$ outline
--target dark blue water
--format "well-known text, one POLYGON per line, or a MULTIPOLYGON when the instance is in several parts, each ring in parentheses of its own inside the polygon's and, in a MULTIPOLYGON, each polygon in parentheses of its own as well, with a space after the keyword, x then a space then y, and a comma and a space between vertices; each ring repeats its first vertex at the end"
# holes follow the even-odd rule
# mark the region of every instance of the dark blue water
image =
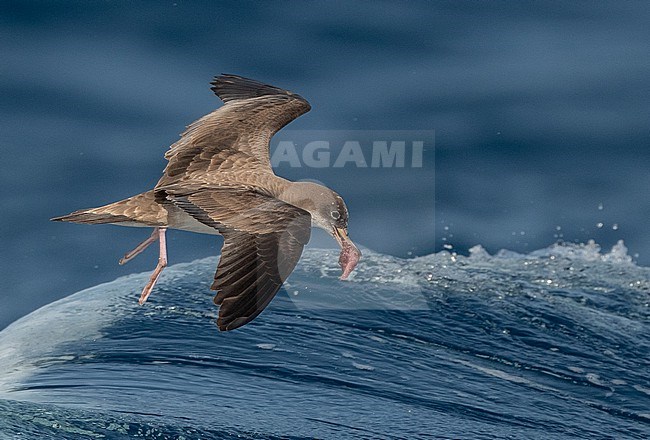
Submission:
POLYGON ((135 302, 147 274, 134 275, 92 288, 41 308, 0 332, 0 430, 8 438, 218 438, 381 438, 644 439, 650 437, 650 336, 650 271, 631 263, 622 244, 604 253, 594 244, 576 246, 556 246, 525 255, 504 252, 493 257, 477 246, 468 258, 442 252, 408 261, 366 251, 364 265, 346 282, 337 281, 336 251, 310 250, 273 305, 252 324, 232 333, 218 333, 209 285, 217 259, 211 258, 169 268, 146 307, 135 302))
MULTIPOLYGON (((0 203, 0 329, 36 309, 88 287, 92 289, 27 317, 1 333, 2 381, 6 393, 0 403, 0 437, 65 438, 137 436, 177 438, 398 437, 481 438, 648 438, 648 288, 650 256, 650 56, 650 7, 642 2, 307 2, 18 2, 0 1, 0 148, 2 160, 0 203), (199 264, 197 281, 182 268, 169 271, 163 288, 143 310, 132 301, 145 275, 91 288, 125 275, 152 270, 157 256, 151 250, 125 267, 116 265, 122 254, 148 235, 147 231, 115 227, 54 224, 47 219, 80 208, 111 202, 152 188, 165 165, 163 153, 187 124, 220 105, 207 83, 221 71, 240 74, 290 89, 309 99, 313 109, 281 132, 282 139, 295 139, 310 131, 330 132, 333 138, 376 138, 378 132, 435 132, 435 143, 424 150, 422 168, 293 167, 280 163, 275 172, 290 179, 317 179, 343 194, 351 213, 350 234, 355 241, 377 253, 361 261, 355 280, 341 287, 329 272, 322 274, 307 260, 269 311, 244 332, 217 334, 207 284, 214 261, 199 264), (462 259, 478 243, 493 255, 503 248, 520 253, 462 259), (629 251, 598 254, 588 243, 591 238, 608 250, 622 239, 629 251), (455 263, 442 250, 458 253, 455 263)), ((221 244, 218 238, 169 231, 169 252, 171 264, 217 256, 221 244)), ((328 236, 314 232, 311 248, 335 245, 328 236)))
MULTIPOLYGON (((650 103, 650 7, 642 2, 408 2, 352 2, 341 4, 289 2, 275 3, 187 1, 127 4, 119 2, 4 2, 0 2, 0 147, 2 152, 0 238, 0 288, 5 296, 0 313, 0 327, 58 297, 155 265, 154 255, 122 268, 115 264, 122 254, 147 235, 144 231, 52 224, 47 219, 81 208, 110 202, 153 187, 165 164, 162 154, 188 123, 220 105, 207 86, 212 77, 221 72, 238 73, 294 90, 309 99, 314 109, 286 128, 293 130, 435 130, 435 149, 426 150, 422 169, 326 169, 278 167, 277 173, 293 179, 315 178, 339 191, 349 203, 352 237, 366 247, 397 256, 431 254, 449 243, 460 253, 479 243, 491 252, 504 248, 524 252, 545 247, 560 239, 584 243, 591 238, 609 248, 622 238, 640 264, 649 265, 650 103)), ((221 244, 213 238, 170 233, 172 263, 216 255, 221 244)))

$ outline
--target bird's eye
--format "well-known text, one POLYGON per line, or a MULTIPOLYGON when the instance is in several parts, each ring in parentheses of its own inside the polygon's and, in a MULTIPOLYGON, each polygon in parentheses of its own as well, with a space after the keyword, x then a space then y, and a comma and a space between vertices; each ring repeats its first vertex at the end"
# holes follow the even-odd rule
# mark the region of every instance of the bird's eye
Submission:
POLYGON ((337 211, 332 211, 330 214, 333 219, 338 220, 340 217, 340 213, 337 211))

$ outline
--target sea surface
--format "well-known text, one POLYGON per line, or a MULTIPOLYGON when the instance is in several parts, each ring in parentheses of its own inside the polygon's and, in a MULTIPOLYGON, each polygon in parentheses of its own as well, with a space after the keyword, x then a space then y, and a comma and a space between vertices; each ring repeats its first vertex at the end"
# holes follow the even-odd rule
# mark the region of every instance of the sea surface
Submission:
POLYGON ((137 298, 148 273, 131 275, 78 292, 34 311, 0 331, 0 439, 296 439, 319 438, 362 439, 650 439, 650 269, 634 264, 622 242, 605 251, 592 241, 584 244, 559 244, 528 253, 501 251, 491 256, 482 246, 474 246, 467 257, 444 251, 407 260, 365 250, 363 260, 348 281, 338 281, 337 251, 308 248, 298 267, 269 308, 252 323, 236 331, 220 334, 214 322, 216 315, 209 286, 218 259, 208 258, 169 267, 146 305, 137 306, 137 298))
POLYGON ((650 3, 610 1, 429 1, 269 2, 193 0, 145 2, 0 1, 0 440, 105 438, 198 439, 243 438, 650 439, 650 292, 650 3), (169 267, 149 302, 141 308, 135 301, 158 256, 153 247, 124 267, 117 260, 151 233, 145 229, 53 223, 49 218, 119 200, 154 187, 166 164, 163 154, 188 124, 222 105, 208 86, 220 72, 242 75, 300 93, 313 108, 273 137, 271 156, 283 141, 293 142, 301 159, 309 141, 331 141, 331 163, 321 167, 279 161, 273 170, 291 180, 316 180, 341 193, 349 208, 351 237, 365 252, 349 282, 339 282, 335 240, 316 229, 299 267, 266 312, 239 332, 218 333, 209 286, 220 250, 220 237, 168 231, 169 267), (360 141, 364 158, 371 165, 372 142, 403 135, 403 142, 427 140, 419 167, 407 158, 404 166, 333 166, 345 141, 360 141))
MULTIPOLYGON (((435 143, 424 146, 422 166, 361 167, 351 164, 319 168, 278 163, 275 172, 291 180, 316 179, 340 193, 349 205, 351 238, 371 250, 400 257, 428 255, 446 248, 464 255, 477 243, 493 254, 504 248, 524 253, 549 246, 558 240, 582 244, 593 238, 607 249, 623 239, 637 264, 650 265, 650 3, 610 1, 479 2, 453 1, 308 2, 190 1, 125 2, 106 1, 0 1, 0 207, 0 292, 0 329, 37 308, 72 293, 131 273, 152 270, 157 255, 151 251, 123 268, 115 262, 150 232, 135 229, 51 223, 49 219, 79 209, 110 203, 153 188, 166 164, 162 155, 189 123, 222 105, 208 86, 214 76, 224 72, 246 76, 294 91, 309 100, 313 109, 280 132, 271 147, 274 153, 279 139, 295 141, 299 157, 305 145, 295 133, 320 132, 318 140, 383 141, 385 131, 435 132, 435 143)), ((213 237, 169 231, 169 262, 178 263, 218 255, 221 242, 213 237)), ((336 246, 333 240, 314 234, 314 247, 336 246)), ((361 143, 367 162, 372 154, 367 143, 361 143)), ((337 157, 341 143, 332 143, 332 158, 337 157)))

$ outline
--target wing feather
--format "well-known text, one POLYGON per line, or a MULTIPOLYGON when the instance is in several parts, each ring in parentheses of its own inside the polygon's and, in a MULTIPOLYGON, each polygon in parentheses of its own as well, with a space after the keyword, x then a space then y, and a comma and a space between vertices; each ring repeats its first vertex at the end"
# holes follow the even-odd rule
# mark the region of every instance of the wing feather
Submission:
POLYGON ((308 212, 262 193, 246 189, 223 188, 204 188, 185 193, 181 192, 170 192, 167 196, 169 200, 199 221, 218 230, 225 239, 212 288, 218 291, 213 301, 220 306, 218 324, 221 331, 235 329, 251 321, 261 313, 274 297, 295 267, 309 238, 311 229, 311 218, 308 212))
POLYGON ((186 183, 215 184, 245 178, 251 174, 241 172, 243 170, 259 173, 272 173, 269 151, 269 141, 274 134, 291 121, 310 110, 310 104, 299 95, 249 79, 233 75, 222 75, 213 80, 213 90, 225 102, 224 106, 192 123, 182 134, 180 139, 172 145, 165 155, 168 162, 162 177, 156 186, 157 191, 164 192, 164 188, 175 184, 186 183))

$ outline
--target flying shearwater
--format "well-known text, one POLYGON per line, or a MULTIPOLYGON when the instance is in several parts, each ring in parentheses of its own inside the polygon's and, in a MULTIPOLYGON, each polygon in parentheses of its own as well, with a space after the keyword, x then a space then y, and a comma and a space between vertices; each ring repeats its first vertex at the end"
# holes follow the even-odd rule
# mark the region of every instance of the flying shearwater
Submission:
POLYGON ((51 220, 91 224, 112 224, 136 227, 153 227, 153 234, 119 260, 120 265, 128 262, 155 241, 159 242, 159 261, 139 299, 141 305, 147 300, 167 263, 166 232, 168 228, 224 236, 224 242, 211 290, 217 291, 214 301, 219 307, 218 328, 223 331, 232 330, 248 323, 260 314, 273 298, 295 267, 310 236, 312 226, 322 228, 336 239, 341 248, 339 263, 343 272, 340 279, 346 279, 362 256, 347 234, 348 211, 342 198, 329 188, 312 182, 292 182, 275 175, 271 167, 269 155, 269 141, 276 132, 293 120, 310 110, 310 104, 298 94, 236 75, 222 74, 211 83, 213 92, 224 102, 223 106, 192 123, 165 154, 168 164, 154 189, 102 207, 80 210, 51 220))

